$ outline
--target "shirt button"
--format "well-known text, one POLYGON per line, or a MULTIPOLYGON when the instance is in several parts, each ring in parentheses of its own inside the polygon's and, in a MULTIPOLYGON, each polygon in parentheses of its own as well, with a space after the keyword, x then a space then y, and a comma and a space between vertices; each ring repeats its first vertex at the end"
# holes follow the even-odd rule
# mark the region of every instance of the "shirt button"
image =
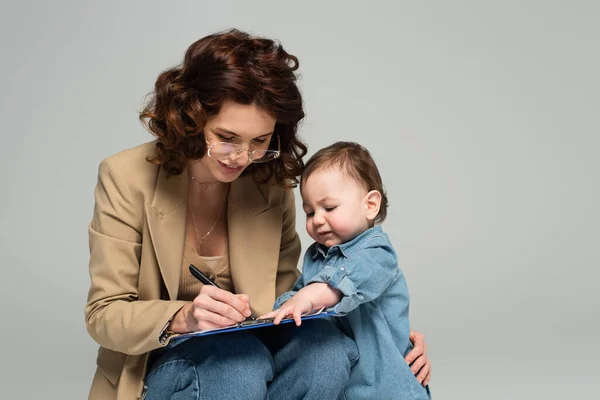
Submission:
POLYGON ((345 267, 340 267, 340 269, 339 267, 340 271, 345 271, 345 267))

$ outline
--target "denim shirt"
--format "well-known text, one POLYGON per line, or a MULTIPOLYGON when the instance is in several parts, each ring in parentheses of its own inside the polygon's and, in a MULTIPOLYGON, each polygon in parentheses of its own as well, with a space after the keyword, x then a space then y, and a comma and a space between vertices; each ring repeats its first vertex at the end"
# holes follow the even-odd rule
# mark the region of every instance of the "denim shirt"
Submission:
POLYGON ((335 311, 340 317, 335 319, 339 327, 356 342, 360 354, 358 362, 351 370, 350 379, 345 391, 346 399, 398 399, 429 399, 429 389, 420 385, 403 358, 411 350, 409 316, 409 295, 404 276, 398 267, 396 254, 386 233, 379 226, 367 230, 348 242, 328 248, 318 243, 312 244, 304 254, 303 271, 290 292, 285 293, 276 300, 274 309, 278 309, 300 289, 311 283, 323 282, 341 291, 343 298, 328 311, 335 311))

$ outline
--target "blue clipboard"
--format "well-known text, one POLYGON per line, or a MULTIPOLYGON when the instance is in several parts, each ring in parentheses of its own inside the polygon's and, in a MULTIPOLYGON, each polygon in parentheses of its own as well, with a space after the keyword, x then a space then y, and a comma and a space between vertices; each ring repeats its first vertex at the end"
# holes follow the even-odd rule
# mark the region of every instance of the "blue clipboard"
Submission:
MULTIPOLYGON (((205 336, 230 332, 236 332, 244 330, 268 327, 269 326, 275 326, 273 323, 273 317, 268 319, 262 319, 243 321, 232 326, 221 328, 187 333, 178 335, 173 337, 171 341, 175 341, 182 339, 199 336, 205 336)), ((306 314, 301 317, 301 320, 307 320, 328 317, 336 315, 336 313, 332 311, 317 310, 313 312, 306 314)), ((289 317, 281 320, 280 325, 282 324, 294 322, 293 318, 289 317)))

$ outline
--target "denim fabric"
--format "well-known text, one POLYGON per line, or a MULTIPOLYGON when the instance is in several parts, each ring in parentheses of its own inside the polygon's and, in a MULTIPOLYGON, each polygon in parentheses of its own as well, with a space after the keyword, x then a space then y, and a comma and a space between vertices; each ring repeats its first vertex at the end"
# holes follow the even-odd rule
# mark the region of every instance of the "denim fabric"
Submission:
POLYGON ((147 394, 146 400, 252 399, 336 399, 341 396, 349 378, 350 370, 358 357, 355 343, 339 331, 329 320, 310 320, 300 326, 288 325, 192 338, 156 351, 152 353, 146 378, 147 394))
POLYGON ((358 363, 352 369, 349 382, 345 391, 347 399, 430 399, 429 389, 421 386, 403 358, 413 347, 409 339, 409 296, 404 276, 398 267, 396 254, 386 233, 378 226, 364 232, 349 242, 328 248, 318 243, 311 245, 304 256, 303 271, 291 291, 277 298, 274 308, 278 308, 304 286, 314 282, 324 282, 341 291, 343 296, 340 302, 331 309, 342 316, 335 319, 342 330, 356 341, 360 356, 358 363))

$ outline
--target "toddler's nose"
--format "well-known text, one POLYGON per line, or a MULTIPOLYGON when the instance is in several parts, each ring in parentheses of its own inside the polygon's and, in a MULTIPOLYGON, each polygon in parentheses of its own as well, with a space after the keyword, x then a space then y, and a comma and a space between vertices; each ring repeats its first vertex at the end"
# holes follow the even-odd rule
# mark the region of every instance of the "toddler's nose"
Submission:
POLYGON ((313 218, 313 224, 320 226, 324 224, 325 222, 325 220, 322 215, 323 214, 317 213, 316 212, 313 218))

